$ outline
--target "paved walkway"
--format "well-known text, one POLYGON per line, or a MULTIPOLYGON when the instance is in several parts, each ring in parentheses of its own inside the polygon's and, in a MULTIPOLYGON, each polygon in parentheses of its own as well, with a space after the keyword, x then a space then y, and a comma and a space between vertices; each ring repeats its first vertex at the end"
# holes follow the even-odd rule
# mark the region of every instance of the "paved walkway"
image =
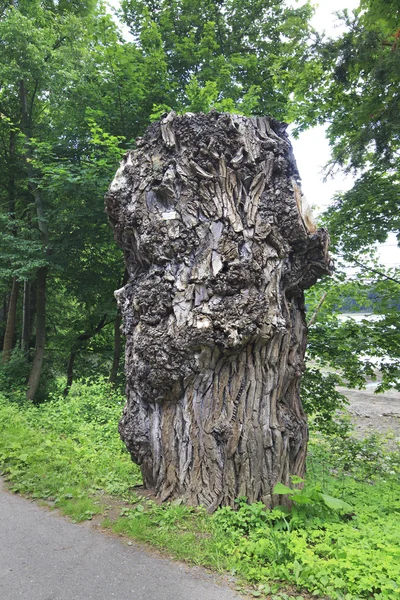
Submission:
POLYGON ((0 480, 0 600, 207 600, 239 600, 239 596, 229 588, 218 583, 216 578, 197 568, 192 569, 184 565, 151 555, 138 545, 129 546, 118 539, 96 531, 87 524, 78 525, 23 498, 8 493, 0 480))

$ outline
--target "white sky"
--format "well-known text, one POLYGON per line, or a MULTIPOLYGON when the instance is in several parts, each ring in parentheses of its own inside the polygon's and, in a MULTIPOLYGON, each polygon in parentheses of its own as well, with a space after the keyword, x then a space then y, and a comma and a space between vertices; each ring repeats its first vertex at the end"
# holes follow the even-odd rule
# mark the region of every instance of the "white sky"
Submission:
MULTIPOLYGON (((339 173, 334 177, 324 181, 322 170, 330 158, 330 148, 325 136, 325 127, 318 126, 301 134, 298 140, 291 139, 302 182, 303 191, 311 206, 315 206, 315 213, 322 212, 330 203, 335 193, 340 191, 344 191, 351 188, 353 183, 353 178, 339 173)), ((332 37, 339 35, 343 30, 339 25, 337 19, 333 13, 344 9, 353 10, 359 5, 359 0, 320 0, 317 6, 316 12, 312 20, 313 26, 320 32, 324 31, 332 37)), ((385 266, 390 267, 400 266, 400 249, 397 245, 396 236, 391 233, 385 243, 378 246, 379 259, 385 266)))
MULTIPOLYGON (((302 181, 303 191, 309 202, 314 208, 316 214, 323 211, 330 203, 336 191, 344 191, 352 187, 353 179, 340 174, 324 182, 322 170, 330 158, 330 148, 325 136, 325 126, 318 126, 301 134, 298 140, 292 139, 295 155, 302 181)), ((316 11, 311 23, 321 34, 324 30, 328 35, 334 37, 339 35, 344 30, 334 13, 344 9, 353 10, 358 6, 359 0, 321 0, 319 3, 315 3, 316 11)))
MULTIPOLYGON (((324 166, 330 160, 330 148, 325 136, 325 130, 324 126, 318 126, 301 134, 298 140, 291 139, 302 182, 303 191, 310 205, 314 207, 316 214, 323 211, 330 203, 335 193, 340 191, 344 191, 351 188, 353 183, 352 177, 339 174, 325 181, 322 171, 324 166)), ((354 10, 359 4, 359 0, 321 0, 312 4, 316 7, 316 12, 312 20, 312 25, 320 32, 324 31, 331 36, 339 36, 343 29, 334 13, 343 9, 354 10)), ((379 246, 379 254, 381 262, 387 266, 400 266, 400 249, 397 245, 395 235, 391 234, 385 244, 379 246)), ((108 0, 109 4, 116 8, 120 6, 120 0, 108 0)), ((292 0, 294 4, 303 4, 304 0, 292 0)), ((125 26, 123 30, 125 37, 129 37, 128 30, 125 26)))

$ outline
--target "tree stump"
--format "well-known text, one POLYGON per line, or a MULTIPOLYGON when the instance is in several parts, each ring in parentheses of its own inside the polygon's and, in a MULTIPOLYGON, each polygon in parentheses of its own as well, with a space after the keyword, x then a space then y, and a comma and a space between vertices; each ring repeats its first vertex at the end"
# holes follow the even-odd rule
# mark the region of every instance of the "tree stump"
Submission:
POLYGON ((118 242, 123 249, 130 282, 115 293, 123 316, 123 331, 126 337, 127 402, 118 429, 134 461, 140 465, 145 486, 163 501, 181 498, 190 505, 204 505, 210 512, 222 505, 232 505, 239 495, 274 507, 281 500, 271 492, 278 481, 288 484, 290 475, 304 476, 308 431, 299 393, 306 343, 306 331, 303 291, 330 270, 327 232, 316 227, 300 188, 299 177, 285 125, 270 118, 251 118, 212 111, 208 114, 169 114, 150 126, 136 148, 125 155, 106 196, 107 211, 118 242))

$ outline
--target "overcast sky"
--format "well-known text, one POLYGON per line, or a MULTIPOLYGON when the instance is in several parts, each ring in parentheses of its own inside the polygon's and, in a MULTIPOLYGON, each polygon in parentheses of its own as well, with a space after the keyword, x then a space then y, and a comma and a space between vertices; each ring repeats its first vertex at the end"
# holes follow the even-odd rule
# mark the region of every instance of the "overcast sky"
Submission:
MULTIPOLYGON (((317 213, 325 209, 331 201, 335 192, 349 189, 352 185, 353 181, 351 177, 345 177, 342 173, 324 182, 323 168, 330 159, 330 149, 325 136, 325 127, 318 126, 301 134, 298 140, 292 139, 294 150, 302 181, 303 191, 309 202, 315 209, 317 213)), ((324 31, 331 36, 339 36, 343 29, 334 13, 344 9, 353 10, 359 5, 358 0, 321 0, 316 6, 316 11, 311 24, 320 32, 324 31)))
MULTIPOLYGON (((324 126, 318 126, 301 134, 298 140, 292 139, 294 151, 302 180, 302 187, 305 195, 312 206, 318 207, 317 213, 329 205, 335 193, 339 191, 344 191, 351 188, 353 182, 352 178, 339 173, 333 178, 323 181, 323 167, 330 159, 330 148, 325 136, 325 130, 324 126)), ((318 5, 312 21, 313 26, 320 32, 324 31, 331 36, 339 36, 342 30, 334 13, 346 8, 352 10, 358 6, 359 0, 321 0, 318 5)), ((395 234, 391 234, 385 243, 379 246, 379 257, 381 262, 387 266, 400 266, 400 249, 397 245, 395 234)))

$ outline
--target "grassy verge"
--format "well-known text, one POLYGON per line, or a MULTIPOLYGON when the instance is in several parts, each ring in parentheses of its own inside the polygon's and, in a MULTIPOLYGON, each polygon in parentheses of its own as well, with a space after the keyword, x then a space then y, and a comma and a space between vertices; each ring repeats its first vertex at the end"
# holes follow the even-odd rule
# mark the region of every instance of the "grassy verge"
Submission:
POLYGON ((24 403, 11 403, 0 394, 0 465, 13 491, 29 495, 34 498, 51 499, 58 508, 79 522, 103 510, 96 499, 99 489, 110 495, 127 496, 131 487, 141 483, 140 470, 131 461, 117 433, 117 425, 123 404, 123 399, 113 392, 106 383, 100 382, 89 386, 81 384, 67 400, 55 397, 40 406, 24 403))
POLYGON ((350 437, 315 437, 310 446, 306 491, 290 513, 280 510, 266 512, 262 504, 247 505, 244 499, 239 499, 237 509, 223 508, 210 517, 204 510, 187 507, 177 502, 160 506, 135 492, 134 486, 140 484, 139 470, 131 461, 119 439, 116 428, 123 400, 103 382, 89 385, 81 384, 67 400, 55 397, 39 407, 9 401, 0 395, 0 467, 14 491, 50 501, 75 521, 91 518, 95 514, 106 514, 105 502, 100 501, 103 494, 114 497, 119 510, 116 519, 106 518, 104 524, 115 531, 152 544, 183 560, 236 574, 249 584, 255 597, 268 596, 283 599, 288 595, 281 586, 294 586, 308 594, 348 600, 360 598, 400 599, 400 466, 398 454, 385 452, 380 440, 373 436, 361 442, 350 437), (335 505, 330 497, 339 498, 350 504, 352 508, 334 510, 321 501, 323 491, 330 504, 335 505))

